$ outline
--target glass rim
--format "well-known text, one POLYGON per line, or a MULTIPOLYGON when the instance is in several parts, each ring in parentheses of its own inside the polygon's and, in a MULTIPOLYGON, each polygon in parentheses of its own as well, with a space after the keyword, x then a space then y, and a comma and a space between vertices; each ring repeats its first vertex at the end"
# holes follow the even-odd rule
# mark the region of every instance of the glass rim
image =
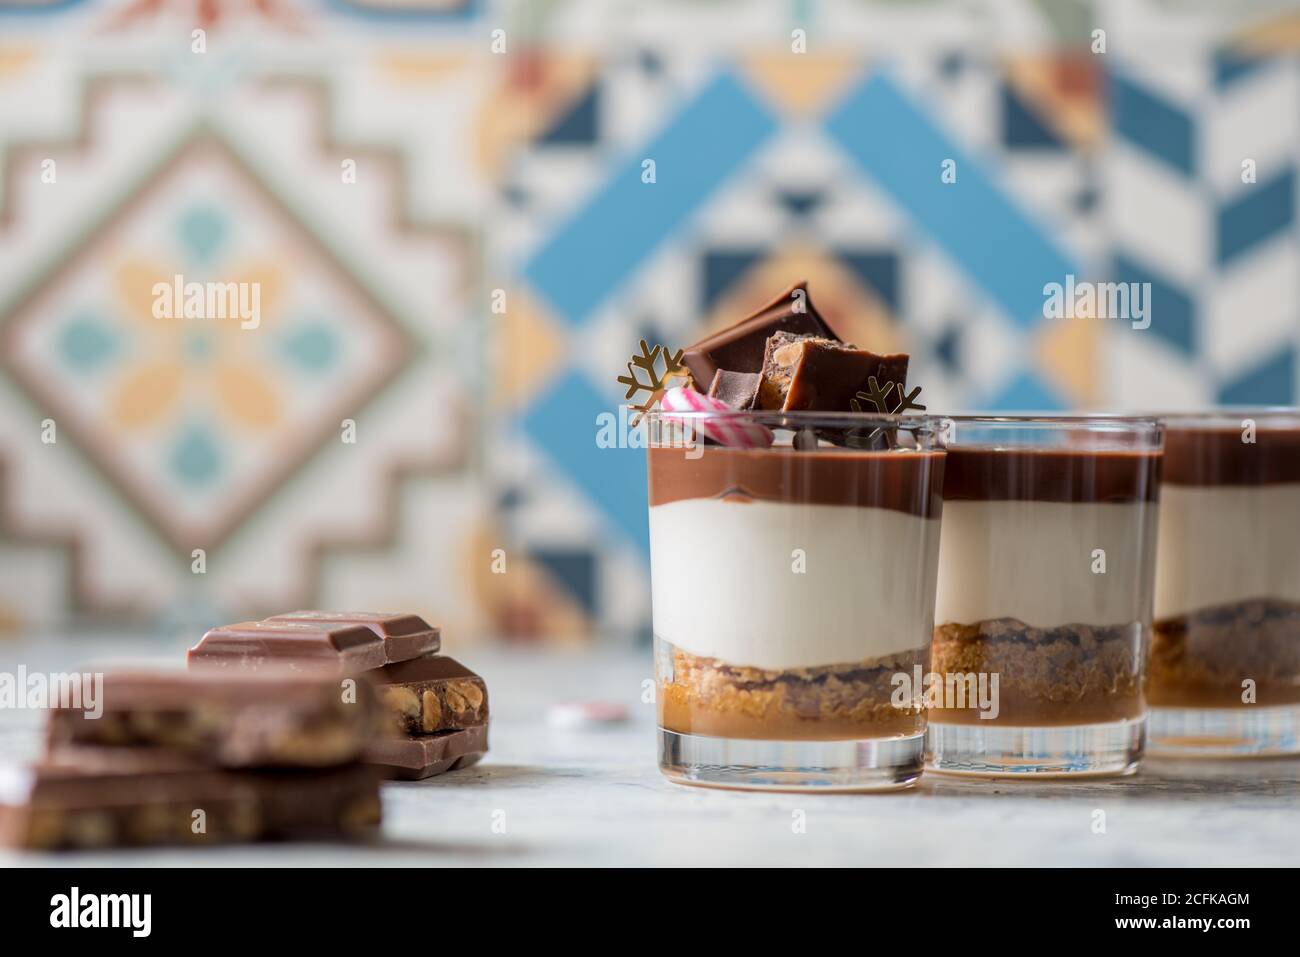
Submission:
POLYGON ((1076 429, 1094 427, 1111 431, 1154 432, 1163 428, 1163 418, 1156 415, 1138 415, 1114 413, 1077 413, 1061 415, 1047 414, 981 413, 955 413, 943 417, 958 425, 969 424, 992 427, 1035 428, 1066 427, 1076 429))
POLYGON ((1214 425, 1239 427, 1242 418, 1260 419, 1267 423, 1284 422, 1292 422, 1300 424, 1300 407, 1286 406, 1228 406, 1215 409, 1183 412, 1160 413, 1159 417, 1171 427, 1182 428, 1194 428, 1201 425, 1214 425))
POLYGON ((840 411, 720 410, 674 411, 655 409, 643 413, 643 418, 648 420, 689 421, 703 421, 721 418, 759 423, 778 428, 791 428, 783 423, 791 423, 796 430, 800 424, 808 426, 827 423, 850 425, 876 424, 903 428, 940 427, 951 420, 950 416, 926 413, 918 415, 890 413, 840 411))

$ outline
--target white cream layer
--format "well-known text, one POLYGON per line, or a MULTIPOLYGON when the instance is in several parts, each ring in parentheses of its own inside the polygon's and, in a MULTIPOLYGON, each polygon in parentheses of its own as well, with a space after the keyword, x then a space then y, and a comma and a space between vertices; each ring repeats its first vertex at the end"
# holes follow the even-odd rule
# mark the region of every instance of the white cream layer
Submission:
POLYGON ((650 507, 653 618, 656 636, 692 654, 717 658, 734 665, 777 670, 860 661, 927 646, 932 633, 939 520, 881 508, 706 499, 688 499, 650 507))
POLYGON ((1151 503, 1083 503, 1024 501, 947 501, 944 505, 935 621, 939 624, 971 624, 984 620, 1008 617, 1042 629, 1070 624, 1117 625, 1147 619, 1151 610, 1157 507, 1151 503), (1101 567, 1095 549, 1104 549, 1104 574, 1093 571, 1101 567))
POLYGON ((1155 612, 1157 620, 1201 609, 1251 599, 1269 598, 1300 603, 1300 483, 1283 483, 1270 485, 1194 487, 1166 484, 1162 486, 1155 612))

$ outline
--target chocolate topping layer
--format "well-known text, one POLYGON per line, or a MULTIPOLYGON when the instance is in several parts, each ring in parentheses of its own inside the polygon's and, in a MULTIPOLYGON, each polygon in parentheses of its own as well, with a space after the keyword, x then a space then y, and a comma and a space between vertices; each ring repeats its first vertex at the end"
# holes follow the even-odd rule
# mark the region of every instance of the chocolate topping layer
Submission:
POLYGON ((1256 430, 1254 443, 1243 442, 1244 428, 1180 428, 1173 421, 1166 428, 1163 481, 1173 484, 1199 486, 1226 485, 1255 485, 1285 483, 1300 483, 1300 427, 1269 428, 1262 421, 1256 430))
POLYGON ((949 446, 944 471, 943 493, 946 500, 1022 500, 1064 502, 1114 502, 1157 501, 1161 459, 1161 452, 1140 450, 1110 450, 1003 449, 949 446))
POLYGON ((941 451, 796 450, 780 446, 753 450, 705 446, 699 458, 688 458, 683 449, 649 448, 649 503, 652 507, 686 499, 726 498, 742 502, 748 498, 787 503, 873 507, 908 512, 923 517, 940 517, 945 454, 941 451))

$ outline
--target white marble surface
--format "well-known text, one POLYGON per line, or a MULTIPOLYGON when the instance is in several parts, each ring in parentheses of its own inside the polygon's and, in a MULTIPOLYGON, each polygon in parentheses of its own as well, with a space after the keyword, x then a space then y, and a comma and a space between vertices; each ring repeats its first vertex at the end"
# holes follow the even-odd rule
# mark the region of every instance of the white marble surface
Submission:
MULTIPOLYGON (((341 866, 392 865, 881 865, 949 866, 978 865, 1120 866, 1292 865, 1300 858, 1300 760, 1209 762, 1149 761, 1134 777, 1074 783, 990 782, 927 777, 911 791, 878 795, 772 795, 685 788, 665 783, 654 766, 653 705, 641 703, 641 682, 651 674, 650 652, 547 653, 448 648, 486 677, 492 698, 491 753, 479 767, 422 782, 385 784, 382 839, 364 846, 287 844, 225 848, 40 855, 0 852, 0 864, 341 866), (553 729, 545 723, 548 704, 569 697, 624 701, 632 714, 628 724, 592 731, 553 729), (1094 832, 1097 810, 1104 811, 1105 833, 1094 832)), ((138 642, 98 635, 97 639, 0 642, 0 672, 17 668, 61 671, 84 665, 155 659, 176 663, 185 641, 138 642)), ((0 757, 20 760, 39 748, 40 713, 0 710, 0 757)))

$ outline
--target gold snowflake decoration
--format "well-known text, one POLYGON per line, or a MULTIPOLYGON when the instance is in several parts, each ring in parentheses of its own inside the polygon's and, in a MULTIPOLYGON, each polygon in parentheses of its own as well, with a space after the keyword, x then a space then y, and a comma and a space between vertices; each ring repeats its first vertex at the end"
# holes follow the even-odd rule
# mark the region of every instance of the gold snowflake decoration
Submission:
POLYGON ((882 390, 875 376, 870 376, 868 380, 868 389, 857 393, 856 398, 850 399, 850 406, 855 413, 863 412, 863 403, 870 402, 879 414, 900 414, 910 409, 925 411, 927 407, 915 402, 921 391, 921 386, 915 388, 905 395, 902 386, 898 386, 898 403, 892 409, 889 405, 889 396, 896 384, 890 380, 882 390))
POLYGON ((629 400, 639 393, 645 393, 647 398, 640 404, 634 404, 630 407, 638 413, 644 413, 656 405, 668 387, 671 380, 676 378, 685 379, 690 385, 691 375, 682 363, 684 350, 680 349, 671 354, 667 347, 657 344, 651 349, 643 338, 640 342, 640 354, 632 356, 627 365, 627 375, 618 376, 617 381, 626 387, 625 400, 629 400), (643 381, 638 374, 638 369, 646 374, 647 381, 643 381), (658 370, 661 357, 663 361, 664 372, 660 374, 658 370))

